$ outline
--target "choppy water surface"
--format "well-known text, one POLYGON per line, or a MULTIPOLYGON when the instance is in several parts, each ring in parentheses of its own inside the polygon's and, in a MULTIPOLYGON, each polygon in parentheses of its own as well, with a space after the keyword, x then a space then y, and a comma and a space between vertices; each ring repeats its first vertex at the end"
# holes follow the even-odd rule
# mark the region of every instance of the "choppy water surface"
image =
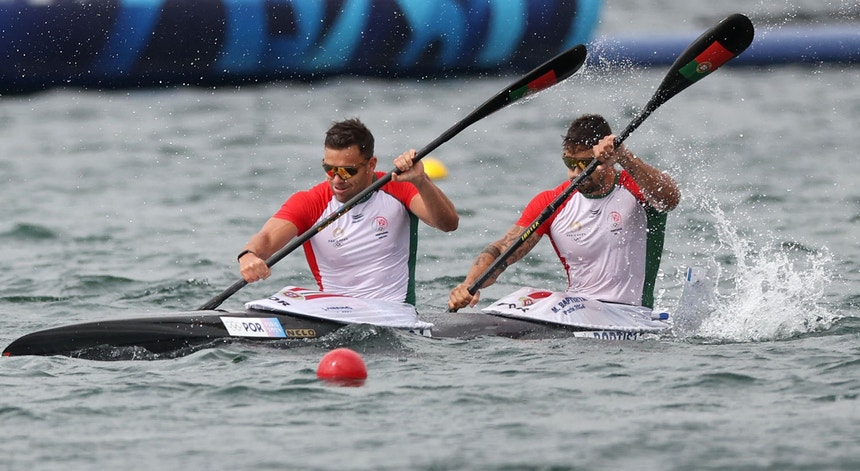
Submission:
MULTIPOLYGON (((857 121, 860 117, 860 71, 852 66, 723 69, 669 101, 626 141, 637 154, 671 172, 683 187, 684 201, 670 218, 657 306, 675 312, 687 266, 709 267, 719 286, 710 314, 679 325, 678 337, 636 344, 562 340, 518 341, 490 338, 462 341, 417 338, 368 327, 351 328, 318 342, 288 347, 231 344, 171 360, 95 362, 65 358, 11 357, 1 360, 2 469, 26 469, 382 469, 857 469, 860 459, 854 443, 860 420, 860 320, 860 204, 857 121), (346 345, 363 353, 370 378, 361 388, 335 388, 316 381, 315 366, 326 350, 346 345)), ((424 146, 514 79, 504 78, 393 82, 344 78, 316 84, 289 83, 237 89, 104 92, 59 91, 2 100, 0 111, 0 196, 0 304, 2 345, 32 331, 77 322, 192 309, 236 281, 235 254, 285 197, 318 181, 323 132, 335 120, 358 115, 373 128, 384 169, 404 149, 424 146)), ((442 312, 449 289, 463 277, 475 254, 516 219, 516 213, 534 193, 561 181, 560 138, 570 120, 583 112, 603 112, 620 131, 652 95, 664 70, 588 69, 549 91, 481 121, 432 153, 447 165, 450 176, 440 183, 461 211, 461 229, 449 235, 423 229, 419 273, 419 310, 442 312)), ((614 2, 605 9, 603 32, 695 29, 732 11, 791 19, 804 11, 825 11, 818 2, 766 8, 732 1, 715 12, 685 2, 614 2)), ((562 289, 565 279, 546 241, 533 256, 507 271, 498 284, 484 291, 485 302, 525 285, 562 289)), ((233 310, 286 284, 313 284, 299 252, 278 263, 272 281, 244 288, 222 306, 233 310)), ((848 11, 850 4, 827 3, 826 10, 848 11)))

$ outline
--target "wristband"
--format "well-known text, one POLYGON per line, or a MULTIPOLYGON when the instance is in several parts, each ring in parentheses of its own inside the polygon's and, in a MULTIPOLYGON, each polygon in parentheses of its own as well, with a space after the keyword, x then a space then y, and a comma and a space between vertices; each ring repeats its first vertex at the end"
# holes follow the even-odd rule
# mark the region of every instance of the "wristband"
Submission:
POLYGON ((239 253, 239 254, 237 257, 237 261, 240 261, 243 256, 249 254, 249 253, 252 254, 256 255, 256 253, 251 250, 247 250, 247 249, 239 253))

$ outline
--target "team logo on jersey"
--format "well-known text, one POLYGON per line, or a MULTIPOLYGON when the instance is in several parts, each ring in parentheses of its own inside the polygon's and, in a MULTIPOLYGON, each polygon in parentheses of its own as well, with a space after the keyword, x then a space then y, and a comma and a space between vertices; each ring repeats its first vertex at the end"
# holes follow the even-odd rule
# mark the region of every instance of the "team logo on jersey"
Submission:
POLYGON ((621 214, 616 211, 612 211, 609 216, 610 222, 610 232, 615 233, 623 229, 622 224, 623 223, 621 214))
POLYGON ((374 218, 374 224, 376 233, 377 232, 382 232, 387 231, 388 226, 388 222, 386 218, 382 216, 378 216, 374 218))
POLYGON ((373 230, 377 239, 381 239, 387 237, 388 233, 388 223, 387 219, 383 216, 376 216, 372 222, 373 226, 373 230))

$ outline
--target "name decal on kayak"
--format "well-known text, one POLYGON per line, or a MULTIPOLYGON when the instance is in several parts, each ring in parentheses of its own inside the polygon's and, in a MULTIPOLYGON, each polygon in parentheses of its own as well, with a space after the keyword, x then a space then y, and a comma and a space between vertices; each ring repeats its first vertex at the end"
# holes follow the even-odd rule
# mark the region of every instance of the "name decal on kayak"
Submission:
POLYGON ((610 331, 593 331, 593 338, 597 339, 606 340, 637 340, 640 336, 640 332, 610 331))
MULTIPOLYGON (((231 336, 246 337, 275 338, 287 338, 288 336, 280 322, 277 318, 229 317, 225 316, 220 318, 226 329, 231 336)), ((290 329, 293 330, 305 330, 303 329, 290 329)))
POLYGON ((316 338, 317 336, 315 329, 286 329, 285 331, 288 338, 316 338))
POLYGON ((564 314, 568 314, 580 310, 585 309, 585 305, 583 303, 587 299, 582 297, 571 297, 569 296, 558 302, 555 306, 551 308, 552 313, 557 313, 561 311, 564 314))

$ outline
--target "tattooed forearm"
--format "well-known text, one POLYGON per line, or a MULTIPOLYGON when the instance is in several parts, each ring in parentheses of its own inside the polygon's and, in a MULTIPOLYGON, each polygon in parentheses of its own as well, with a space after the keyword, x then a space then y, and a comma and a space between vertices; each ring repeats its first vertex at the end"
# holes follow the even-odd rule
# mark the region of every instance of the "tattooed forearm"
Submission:
POLYGON ((491 245, 487 246, 481 253, 481 255, 488 255, 493 261, 501 255, 501 252, 497 246, 491 244, 491 245))
MULTIPOLYGON (((538 234, 532 233, 515 251, 507 258, 505 266, 507 266, 517 262, 530 252, 536 245, 540 238, 538 234)), ((506 249, 517 243, 519 244, 524 228, 517 226, 513 226, 505 235, 501 242, 506 249)))
POLYGON ((471 283, 482 275, 484 271, 498 261, 482 287, 490 286, 495 280, 506 268, 522 258, 534 247, 540 237, 537 234, 530 237, 512 253, 507 256, 503 261, 498 259, 514 244, 519 241, 523 228, 515 225, 514 224, 506 233, 503 237, 484 248, 475 260, 465 282, 471 283))

